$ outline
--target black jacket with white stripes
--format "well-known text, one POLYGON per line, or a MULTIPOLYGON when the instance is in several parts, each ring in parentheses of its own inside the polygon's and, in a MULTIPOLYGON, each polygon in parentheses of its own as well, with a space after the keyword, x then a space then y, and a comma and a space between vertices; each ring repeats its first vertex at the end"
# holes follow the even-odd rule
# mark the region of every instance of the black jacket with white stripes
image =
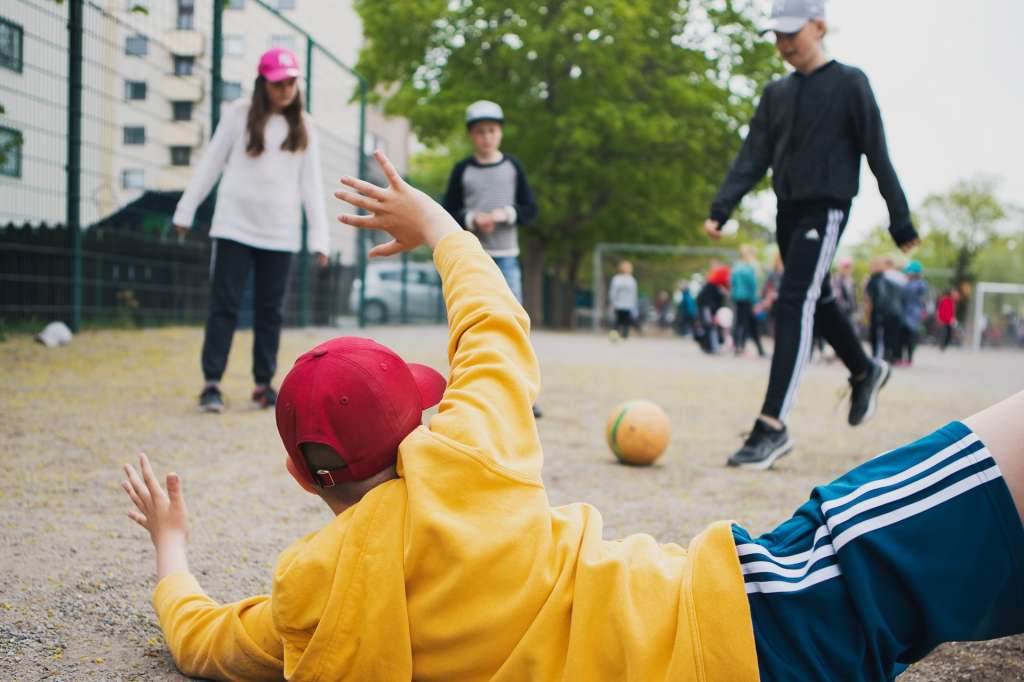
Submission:
POLYGON ((712 204, 710 217, 722 224, 727 220, 740 200, 771 168, 773 172, 773 188, 781 205, 827 202, 839 207, 845 207, 858 194, 861 154, 866 155, 890 214, 890 232, 897 244, 902 245, 917 238, 907 200, 889 156, 881 115, 868 79, 861 70, 833 60, 807 76, 797 72, 769 84, 765 89, 742 147, 712 204))

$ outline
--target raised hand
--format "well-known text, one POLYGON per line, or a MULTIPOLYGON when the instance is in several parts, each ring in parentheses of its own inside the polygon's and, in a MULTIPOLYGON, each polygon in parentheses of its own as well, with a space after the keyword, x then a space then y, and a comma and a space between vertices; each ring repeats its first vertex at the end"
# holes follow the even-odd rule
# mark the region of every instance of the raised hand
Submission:
POLYGON ((139 460, 140 476, 130 464, 124 464, 123 468, 126 478, 121 485, 137 509, 128 512, 129 517, 149 532, 155 546, 168 539, 188 540, 188 516, 180 479, 177 474, 171 473, 166 476, 167 492, 162 488, 153 471, 147 456, 140 453, 139 460))
POLYGON ((388 256, 411 250, 424 243, 433 248, 445 235, 462 230, 451 216, 436 202, 423 192, 406 184, 386 156, 379 149, 374 155, 388 181, 388 187, 382 188, 350 176, 341 179, 341 183, 359 192, 337 191, 335 197, 366 211, 371 215, 354 215, 344 214, 337 217, 340 222, 362 229, 377 229, 385 231, 392 237, 392 241, 374 247, 369 253, 369 257, 388 256))

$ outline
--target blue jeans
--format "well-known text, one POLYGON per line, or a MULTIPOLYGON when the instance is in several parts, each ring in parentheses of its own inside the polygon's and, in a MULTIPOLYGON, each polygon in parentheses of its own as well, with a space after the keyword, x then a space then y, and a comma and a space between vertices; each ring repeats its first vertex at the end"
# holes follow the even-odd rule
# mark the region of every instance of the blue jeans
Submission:
POLYGON ((523 299, 522 292, 522 278, 520 266, 517 257, 513 256, 492 257, 497 265, 513 294, 521 304, 523 299))

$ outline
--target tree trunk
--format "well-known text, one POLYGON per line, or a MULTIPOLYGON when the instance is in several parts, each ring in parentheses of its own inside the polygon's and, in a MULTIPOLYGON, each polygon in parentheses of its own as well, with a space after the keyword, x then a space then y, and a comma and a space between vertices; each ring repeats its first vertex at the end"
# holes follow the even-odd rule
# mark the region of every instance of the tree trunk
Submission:
POLYGON ((543 325, 543 284, 544 266, 546 255, 546 244, 541 240, 528 238, 520 258, 521 262, 523 282, 523 304, 532 321, 533 325, 538 327, 543 325))

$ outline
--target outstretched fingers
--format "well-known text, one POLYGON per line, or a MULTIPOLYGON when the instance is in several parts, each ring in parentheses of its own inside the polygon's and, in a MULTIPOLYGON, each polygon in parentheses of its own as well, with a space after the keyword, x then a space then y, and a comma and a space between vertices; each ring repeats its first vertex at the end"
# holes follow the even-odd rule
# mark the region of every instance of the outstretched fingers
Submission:
POLYGON ((340 222, 354 227, 366 229, 382 229, 383 226, 378 217, 371 215, 367 216, 347 214, 340 214, 337 218, 340 222))
MULTIPOLYGON (((356 190, 366 196, 381 201, 386 200, 386 189, 352 176, 345 176, 341 178, 341 183, 356 190)), ((338 198, 343 198, 337 194, 338 198)))
POLYGON ((391 187, 399 187, 404 185, 404 181, 398 172, 384 153, 380 150, 376 150, 374 156, 384 172, 388 180, 391 187))
POLYGON ((335 197, 351 205, 373 213, 377 213, 381 206, 381 202, 377 199, 352 192, 344 191, 336 191, 335 197))
POLYGON ((392 240, 386 243, 378 245, 372 248, 368 254, 370 258, 393 256, 401 253, 410 250, 410 247, 396 240, 392 240))
POLYGON ((150 493, 151 498, 158 499, 165 499, 166 495, 155 475, 148 459, 144 452, 139 454, 139 463, 146 486, 150 493))
POLYGON ((142 504, 137 503, 141 509, 147 508, 151 503, 151 495, 146 485, 133 467, 129 464, 124 464, 123 469, 130 487, 130 496, 134 495, 133 500, 138 499, 142 504))

